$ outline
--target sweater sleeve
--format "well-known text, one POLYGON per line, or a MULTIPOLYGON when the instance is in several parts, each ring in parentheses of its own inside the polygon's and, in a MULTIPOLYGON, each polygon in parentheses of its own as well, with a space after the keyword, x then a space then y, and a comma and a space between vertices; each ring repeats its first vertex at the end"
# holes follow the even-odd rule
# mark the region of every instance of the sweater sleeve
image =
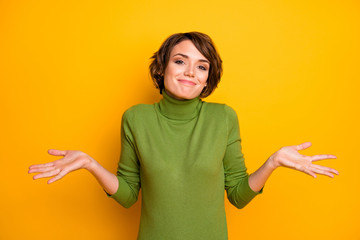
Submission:
POLYGON ((136 150, 136 145, 134 144, 134 140, 130 124, 131 122, 131 111, 127 110, 123 115, 122 119, 121 128, 121 152, 117 170, 117 177, 119 184, 117 191, 112 195, 105 193, 110 197, 114 199, 119 203, 126 208, 128 208, 134 204, 137 201, 140 188, 140 165, 137 157, 136 150))
POLYGON ((227 146, 223 162, 224 164, 225 184, 225 188, 227 192, 227 197, 232 204, 236 207, 240 209, 244 207, 258 194, 262 193, 263 188, 258 192, 254 192, 250 187, 248 181, 248 176, 247 169, 245 165, 241 145, 241 141, 238 120, 236 113, 233 109, 225 105, 226 111, 227 121, 228 139, 227 146))

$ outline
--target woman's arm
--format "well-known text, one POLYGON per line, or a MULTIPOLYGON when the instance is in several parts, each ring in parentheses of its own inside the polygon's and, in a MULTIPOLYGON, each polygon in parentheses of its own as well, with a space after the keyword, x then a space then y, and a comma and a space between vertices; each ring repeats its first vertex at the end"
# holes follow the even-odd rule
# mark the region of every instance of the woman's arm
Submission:
POLYGON ((256 192, 260 191, 271 174, 276 168, 281 167, 286 167, 301 171, 312 176, 316 179, 316 174, 320 174, 328 176, 333 178, 335 176, 332 174, 339 174, 337 170, 327 167, 313 164, 312 162, 315 161, 326 159, 336 158, 336 156, 328 154, 309 156, 302 155, 297 151, 305 149, 311 146, 311 142, 306 142, 299 145, 282 147, 281 149, 269 157, 265 163, 257 170, 249 176, 249 185, 252 190, 256 192))
POLYGON ((110 194, 114 194, 118 188, 118 180, 116 176, 101 166, 100 164, 87 154, 80 151, 72 150, 60 150, 52 149, 48 150, 49 154, 57 156, 63 156, 63 158, 49 163, 33 165, 29 167, 28 173, 40 173, 33 176, 33 179, 37 179, 47 177, 54 177, 48 180, 48 184, 52 183, 60 179, 70 172, 81 169, 85 169, 89 171, 97 180, 106 192, 110 194))

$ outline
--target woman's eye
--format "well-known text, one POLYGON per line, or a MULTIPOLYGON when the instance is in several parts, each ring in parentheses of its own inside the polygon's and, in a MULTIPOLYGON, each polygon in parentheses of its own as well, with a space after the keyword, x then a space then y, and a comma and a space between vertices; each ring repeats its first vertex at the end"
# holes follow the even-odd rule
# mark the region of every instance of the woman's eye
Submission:
POLYGON ((181 60, 176 60, 175 63, 178 64, 182 64, 185 63, 181 60))
POLYGON ((206 71, 207 69, 203 66, 199 66, 200 69, 206 71))

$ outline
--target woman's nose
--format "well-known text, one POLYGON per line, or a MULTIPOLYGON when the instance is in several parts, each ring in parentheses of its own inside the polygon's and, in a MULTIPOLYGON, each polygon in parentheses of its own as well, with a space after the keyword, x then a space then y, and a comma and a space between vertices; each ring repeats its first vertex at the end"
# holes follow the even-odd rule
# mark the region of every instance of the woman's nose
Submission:
POLYGON ((194 72, 191 66, 189 66, 186 70, 184 74, 187 76, 192 77, 194 77, 194 72))

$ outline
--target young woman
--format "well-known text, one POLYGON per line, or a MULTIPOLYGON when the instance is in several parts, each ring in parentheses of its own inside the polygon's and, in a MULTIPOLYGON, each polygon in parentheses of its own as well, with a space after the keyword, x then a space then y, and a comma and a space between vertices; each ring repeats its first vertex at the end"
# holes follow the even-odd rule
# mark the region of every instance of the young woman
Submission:
POLYGON ((85 169, 94 175, 109 197, 113 198, 127 208, 136 202, 140 188, 142 189, 142 209, 138 239, 180 239, 184 240, 197 239, 227 239, 227 231, 224 204, 224 188, 230 202, 238 208, 242 208, 258 194, 262 193, 265 182, 274 170, 280 167, 286 167, 301 171, 314 177, 318 174, 334 177, 339 172, 330 168, 313 164, 313 161, 337 157, 333 155, 305 156, 297 152, 311 146, 309 142, 298 145, 283 147, 268 158, 264 164, 252 174, 248 175, 242 152, 237 115, 233 109, 224 104, 206 102, 201 99, 211 94, 218 85, 222 72, 222 61, 209 36, 198 32, 190 32, 171 35, 153 56, 150 71, 153 80, 163 97, 160 102, 153 104, 140 104, 132 107, 123 114, 121 130, 121 154, 116 175, 106 170, 95 160, 82 151, 49 149, 49 154, 64 157, 54 162, 29 166, 29 173, 39 173, 32 178, 37 179, 51 176, 49 183, 59 180, 68 173, 80 169, 85 169))

